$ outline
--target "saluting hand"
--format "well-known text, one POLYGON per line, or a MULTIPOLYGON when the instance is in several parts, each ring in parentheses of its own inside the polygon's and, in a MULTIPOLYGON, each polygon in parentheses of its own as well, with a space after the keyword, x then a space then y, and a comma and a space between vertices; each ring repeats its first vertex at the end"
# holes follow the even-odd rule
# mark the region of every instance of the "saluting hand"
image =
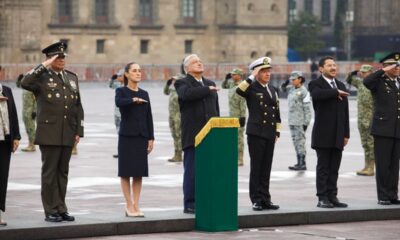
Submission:
POLYGON ((397 68, 397 64, 394 64, 387 66, 381 69, 385 72, 389 71, 395 68, 396 66, 397 68))
POLYGON ((52 57, 45 60, 42 64, 44 67, 47 67, 51 65, 51 63, 55 61, 55 60, 58 56, 59 55, 56 55, 52 56, 52 57))

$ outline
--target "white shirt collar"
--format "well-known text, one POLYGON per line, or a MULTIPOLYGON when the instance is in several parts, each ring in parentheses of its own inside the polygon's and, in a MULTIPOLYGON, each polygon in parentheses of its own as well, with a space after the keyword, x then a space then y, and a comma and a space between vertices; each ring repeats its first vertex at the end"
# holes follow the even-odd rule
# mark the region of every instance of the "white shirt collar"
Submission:
POLYGON ((335 79, 334 78, 332 79, 327 78, 327 77, 322 74, 322 77, 327 81, 330 86, 332 81, 334 82, 335 79))

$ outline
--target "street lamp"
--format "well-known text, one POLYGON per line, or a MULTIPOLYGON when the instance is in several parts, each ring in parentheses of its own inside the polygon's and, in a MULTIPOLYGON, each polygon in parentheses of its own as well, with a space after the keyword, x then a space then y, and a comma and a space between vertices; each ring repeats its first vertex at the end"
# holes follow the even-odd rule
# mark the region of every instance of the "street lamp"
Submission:
POLYGON ((352 24, 354 20, 354 12, 352 11, 346 11, 346 18, 347 36, 347 48, 346 46, 347 54, 347 60, 349 61, 351 60, 352 46, 352 24))

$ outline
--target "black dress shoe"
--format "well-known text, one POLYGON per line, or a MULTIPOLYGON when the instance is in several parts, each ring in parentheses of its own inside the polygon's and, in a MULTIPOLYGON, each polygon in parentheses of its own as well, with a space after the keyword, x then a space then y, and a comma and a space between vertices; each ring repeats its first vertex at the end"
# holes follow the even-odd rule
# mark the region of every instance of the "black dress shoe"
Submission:
POLYGON ((378 200, 378 204, 381 205, 391 205, 392 204, 390 200, 378 200))
POLYGON ((263 209, 274 210, 275 210, 279 209, 279 205, 275 205, 271 202, 267 202, 266 204, 265 201, 262 205, 263 209))
POLYGON ((114 153, 113 158, 118 158, 118 154, 115 154, 114 153))
POLYGON ((50 222, 62 222, 63 218, 62 220, 62 217, 57 213, 53 214, 46 214, 46 216, 45 221, 50 222))
POLYGON ((61 213, 60 216, 61 216, 63 221, 73 221, 76 219, 72 216, 70 216, 68 212, 64 212, 66 213, 61 213))
POLYGON ((334 207, 341 208, 347 208, 348 206, 348 204, 341 202, 336 198, 333 198, 328 200, 333 204, 334 207))
POLYGON ((323 199, 325 200, 319 200, 317 206, 317 207, 324 208, 334 208, 334 206, 329 200, 323 199))
POLYGON ((262 211, 264 209, 262 204, 257 202, 255 203, 253 203, 252 208, 254 211, 262 211))
POLYGON ((400 200, 396 199, 392 199, 394 200, 390 200, 390 203, 396 205, 400 204, 400 200))
POLYGON ((195 209, 193 208, 184 208, 183 212, 187 214, 195 214, 195 209))

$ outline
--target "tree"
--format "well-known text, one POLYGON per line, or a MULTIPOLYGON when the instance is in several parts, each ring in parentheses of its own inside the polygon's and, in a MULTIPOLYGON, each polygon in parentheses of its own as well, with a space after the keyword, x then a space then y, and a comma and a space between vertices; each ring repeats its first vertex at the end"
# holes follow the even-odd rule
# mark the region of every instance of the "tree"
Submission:
POLYGON ((289 24, 288 35, 288 42, 289 48, 296 50, 303 59, 313 58, 320 49, 324 47, 324 43, 319 39, 319 34, 322 29, 321 22, 314 16, 310 14, 305 12, 301 12, 298 20, 295 20, 289 24))

